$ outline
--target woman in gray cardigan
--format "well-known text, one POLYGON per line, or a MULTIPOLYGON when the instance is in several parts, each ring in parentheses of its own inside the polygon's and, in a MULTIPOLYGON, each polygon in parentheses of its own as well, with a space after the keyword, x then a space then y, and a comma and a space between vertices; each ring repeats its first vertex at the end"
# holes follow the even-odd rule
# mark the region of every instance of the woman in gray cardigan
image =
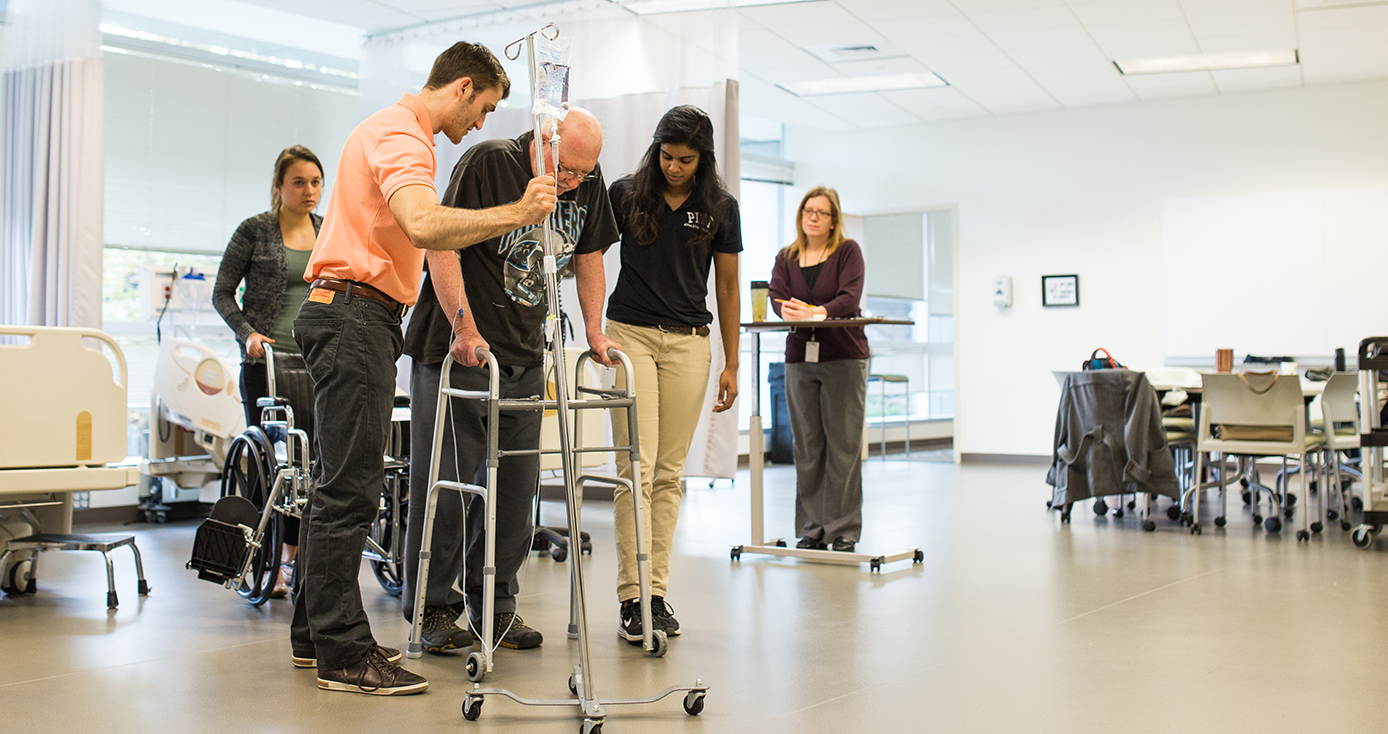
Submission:
MULTIPOLYGON (((240 385, 247 425, 259 425, 260 412, 255 406, 256 400, 267 395, 268 387, 264 357, 267 343, 280 351, 300 352, 292 334, 293 320, 309 289, 303 278, 323 218, 313 213, 321 197, 324 176, 321 162, 309 149, 297 145, 284 149, 277 158, 271 192, 271 210, 242 221, 232 237, 220 265, 213 293, 214 307, 236 335, 242 354, 240 385), (246 284, 239 306, 234 295, 243 280, 246 284)), ((288 591, 288 574, 282 569, 273 596, 283 596, 288 591)), ((291 564, 297 554, 297 545, 284 544, 283 564, 291 564)), ((298 522, 287 522, 285 538, 298 538, 298 522)))

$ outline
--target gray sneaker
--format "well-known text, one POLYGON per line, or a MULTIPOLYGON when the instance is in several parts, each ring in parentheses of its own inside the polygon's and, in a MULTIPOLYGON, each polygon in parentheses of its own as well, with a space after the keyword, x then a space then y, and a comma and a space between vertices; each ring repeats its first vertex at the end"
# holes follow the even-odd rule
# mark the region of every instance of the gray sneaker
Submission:
POLYGON ((458 615, 451 606, 443 605, 426 607, 422 624, 421 643, 424 650, 431 653, 440 654, 447 651, 471 647, 475 639, 471 632, 457 626, 458 615))
POLYGON ((332 691, 354 692, 370 695, 406 695, 420 693, 427 689, 428 683, 423 677, 412 673, 387 660, 380 647, 372 647, 362 661, 346 668, 319 674, 317 681, 320 689, 332 691))

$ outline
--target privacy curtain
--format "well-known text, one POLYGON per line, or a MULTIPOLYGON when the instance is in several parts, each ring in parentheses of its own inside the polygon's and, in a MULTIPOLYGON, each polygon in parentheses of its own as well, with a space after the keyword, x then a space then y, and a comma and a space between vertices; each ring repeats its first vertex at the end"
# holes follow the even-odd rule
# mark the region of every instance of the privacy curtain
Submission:
POLYGON ((8 45, 0 89, 0 323, 101 328, 104 167, 103 122, 103 76, 99 30, 100 4, 94 0, 11 0, 8 6, 8 45))

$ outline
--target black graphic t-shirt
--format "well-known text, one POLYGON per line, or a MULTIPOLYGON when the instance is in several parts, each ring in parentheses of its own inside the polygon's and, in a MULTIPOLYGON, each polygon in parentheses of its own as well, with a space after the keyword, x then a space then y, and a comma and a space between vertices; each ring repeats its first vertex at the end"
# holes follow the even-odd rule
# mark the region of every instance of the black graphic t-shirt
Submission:
POLYGON ((738 201, 726 194, 712 240, 697 247, 690 244, 695 235, 715 225, 715 219, 705 212, 694 211, 689 200, 673 211, 662 200, 655 241, 647 245, 639 244, 631 221, 629 197, 634 187, 634 178, 627 176, 613 183, 610 194, 621 238, 621 268, 616 286, 609 298, 607 316, 610 320, 637 326, 699 327, 710 324, 714 320, 706 305, 709 275, 714 252, 735 254, 743 251, 738 201))
MULTIPOLYGON (((543 327, 547 312, 543 268, 542 226, 532 224, 459 251, 462 276, 468 302, 479 332, 488 342, 500 365, 538 366, 544 361, 543 327)), ((471 209, 483 209, 519 201, 531 177, 530 144, 534 134, 529 131, 518 138, 485 141, 468 150, 457 163, 442 201, 443 205, 471 209)), ((599 167, 593 170, 595 177, 561 196, 550 221, 553 234, 560 241, 557 267, 561 273, 574 255, 600 251, 619 238, 599 167)), ((426 365, 443 362, 452 341, 451 314, 443 313, 430 277, 426 274, 405 338, 405 353, 426 365)), ((580 311, 577 303, 566 306, 574 315, 580 311)))

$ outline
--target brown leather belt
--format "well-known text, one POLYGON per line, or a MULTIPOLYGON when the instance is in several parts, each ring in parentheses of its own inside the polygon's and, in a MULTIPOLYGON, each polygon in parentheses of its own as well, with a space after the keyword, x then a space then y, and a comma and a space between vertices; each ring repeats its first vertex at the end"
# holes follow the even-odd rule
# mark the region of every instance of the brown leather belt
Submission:
POLYGON ((662 332, 686 335, 693 335, 702 337, 706 337, 710 334, 710 330, 707 325, 698 327, 678 326, 677 327, 656 325, 655 328, 662 332))
POLYGON ((381 291, 367 284, 354 281, 329 278, 319 278, 312 282, 311 287, 323 289, 363 297, 380 303, 388 308, 399 317, 403 317, 408 307, 401 303, 391 298, 381 291))

